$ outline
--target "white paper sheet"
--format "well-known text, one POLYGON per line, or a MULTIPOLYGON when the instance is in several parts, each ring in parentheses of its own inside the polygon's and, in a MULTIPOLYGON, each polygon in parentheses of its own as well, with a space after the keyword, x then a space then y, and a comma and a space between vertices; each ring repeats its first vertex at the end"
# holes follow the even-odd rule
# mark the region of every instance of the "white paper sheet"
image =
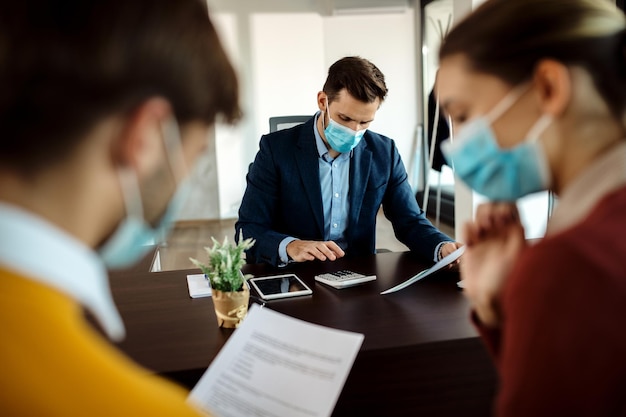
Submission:
POLYGON ((457 260, 464 252, 466 246, 462 246, 442 259, 434 265, 427 269, 422 271, 416 275, 401 283, 380 293, 383 295, 395 292, 407 287, 412 284, 441 269, 449 265, 453 262, 457 260))
POLYGON ((362 334, 347 332, 313 324, 253 305, 243 323, 229 339, 190 394, 189 401, 219 417, 265 416, 270 417, 288 416, 295 417, 330 416, 364 338, 362 334))
POLYGON ((192 274, 187 276, 187 280, 189 293, 191 298, 207 297, 211 296, 211 288, 206 279, 204 274, 192 274))

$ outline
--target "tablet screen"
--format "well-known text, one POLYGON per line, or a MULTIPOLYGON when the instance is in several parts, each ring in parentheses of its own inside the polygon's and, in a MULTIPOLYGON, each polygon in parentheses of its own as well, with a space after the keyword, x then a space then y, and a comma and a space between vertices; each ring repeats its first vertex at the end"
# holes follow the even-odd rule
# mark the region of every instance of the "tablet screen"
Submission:
POLYGON ((261 297, 266 299, 287 297, 310 294, 313 293, 295 274, 286 274, 285 275, 266 277, 253 278, 249 280, 261 297))

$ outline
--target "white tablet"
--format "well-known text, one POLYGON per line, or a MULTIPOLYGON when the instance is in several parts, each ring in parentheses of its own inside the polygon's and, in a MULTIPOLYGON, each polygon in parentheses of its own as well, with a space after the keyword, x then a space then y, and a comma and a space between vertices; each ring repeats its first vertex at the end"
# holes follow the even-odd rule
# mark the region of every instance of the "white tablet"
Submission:
POLYGON ((286 274, 281 275, 262 277, 256 277, 248 280, 262 299, 268 300, 280 298, 292 297, 312 294, 312 290, 301 280, 294 274, 286 274))

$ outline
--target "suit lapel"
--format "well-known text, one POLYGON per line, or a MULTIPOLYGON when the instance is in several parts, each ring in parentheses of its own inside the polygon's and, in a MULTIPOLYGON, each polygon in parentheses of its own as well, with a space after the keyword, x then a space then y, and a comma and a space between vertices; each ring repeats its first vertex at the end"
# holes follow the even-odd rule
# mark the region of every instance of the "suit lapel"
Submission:
POLYGON ((349 199, 350 203, 348 228, 350 229, 350 225, 356 225, 362 205, 364 195, 370 172, 372 156, 372 152, 367 147, 367 143, 363 140, 361 144, 355 148, 351 163, 350 170, 349 190, 350 194, 349 199))
POLYGON ((323 239, 324 234, 323 209, 322 203, 321 188, 319 177, 319 157, 315 143, 312 123, 307 122, 303 127, 302 131, 297 144, 298 151, 295 156, 296 161, 301 179, 307 199, 314 214, 314 219, 320 235, 323 239))

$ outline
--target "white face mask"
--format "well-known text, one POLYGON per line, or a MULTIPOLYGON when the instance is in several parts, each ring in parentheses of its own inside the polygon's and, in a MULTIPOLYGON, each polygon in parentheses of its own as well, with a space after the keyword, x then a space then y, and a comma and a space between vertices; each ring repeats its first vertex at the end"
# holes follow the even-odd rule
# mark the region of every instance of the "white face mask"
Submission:
MULTIPOLYGON (((116 230, 100 249, 99 254, 106 266, 113 269, 124 268, 128 267, 142 259, 150 249, 152 245, 164 238, 169 231, 189 193, 189 182, 180 178, 177 188, 157 226, 152 226, 145 220, 141 194, 136 173, 132 169, 122 168, 118 170, 118 174, 126 210, 126 217, 118 226, 116 230)), ((172 117, 162 129, 164 141, 166 142, 166 153, 172 172, 176 172, 175 168, 184 163, 180 133, 176 122, 172 117), (173 152, 180 160, 175 164, 173 152)))

